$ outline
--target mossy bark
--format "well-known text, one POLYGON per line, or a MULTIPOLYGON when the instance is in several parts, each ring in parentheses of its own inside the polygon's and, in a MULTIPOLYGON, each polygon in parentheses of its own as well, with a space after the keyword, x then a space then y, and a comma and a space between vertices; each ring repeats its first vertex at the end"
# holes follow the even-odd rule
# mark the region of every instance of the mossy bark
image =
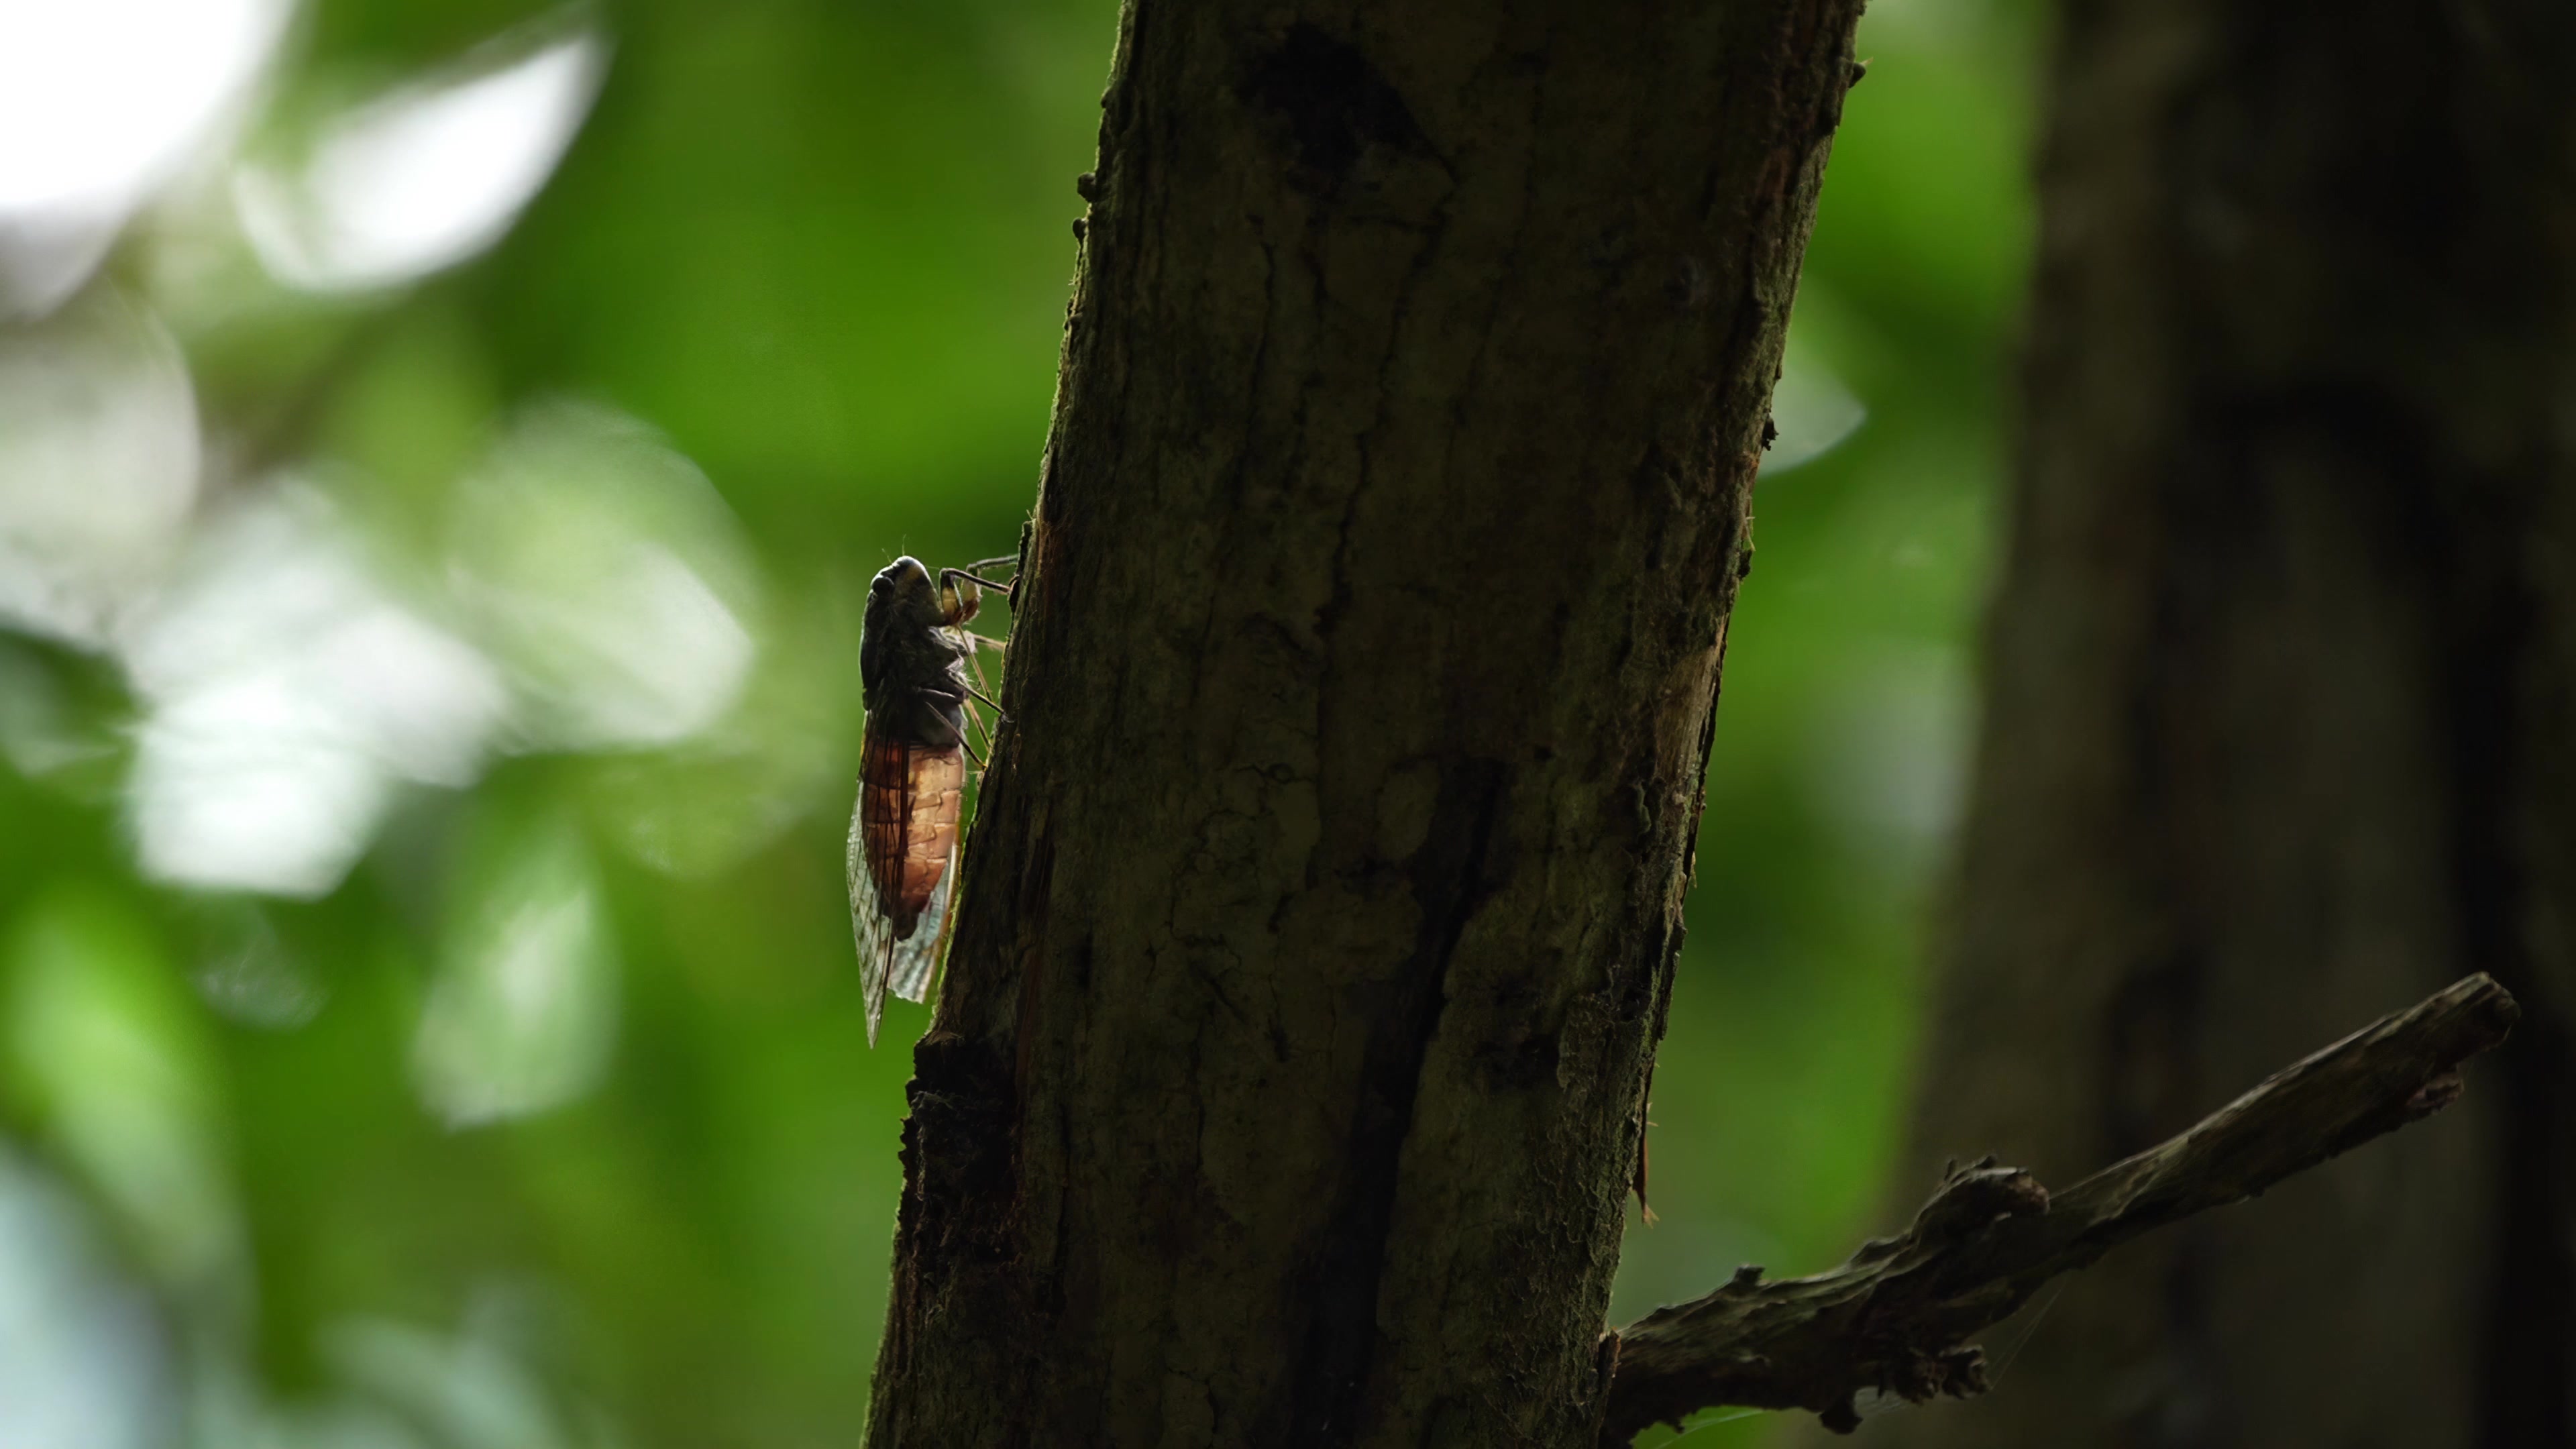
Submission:
POLYGON ((999 741, 965 857, 958 933, 932 1029, 917 1048, 893 1295, 869 1427, 873 1445, 1590 1445, 1611 1363, 1602 1321, 1680 929, 1728 614, 1746 554, 1747 504, 1799 260, 1846 86, 1857 0, 1594 6, 1554 0, 1348 6, 1132 1, 1122 21, 1037 511, 1025 539, 999 741))

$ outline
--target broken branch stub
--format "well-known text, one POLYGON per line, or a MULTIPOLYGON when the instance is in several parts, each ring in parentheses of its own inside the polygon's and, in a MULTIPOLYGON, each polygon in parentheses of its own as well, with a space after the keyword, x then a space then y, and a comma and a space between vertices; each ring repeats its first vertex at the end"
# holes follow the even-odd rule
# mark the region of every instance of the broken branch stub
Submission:
POLYGON ((1601 1443, 1619 1446, 1647 1426, 1718 1405, 1810 1410, 1840 1432, 1858 1425, 1855 1394, 1868 1389, 1914 1400, 1975 1395, 1987 1387, 1982 1351, 1963 1340, 2014 1313, 2049 1279, 2092 1263, 2112 1247, 2205 1210, 2250 1198, 2283 1179, 2449 1105, 2461 1092, 2460 1062, 2503 1041, 2520 1012, 2509 992, 2479 973, 2286 1068, 2177 1136, 2052 1195, 2027 1172, 1986 1161, 1951 1170, 1902 1236, 1869 1241, 1838 1269, 1768 1284, 1751 1268, 1699 1300, 1659 1310, 1620 1332, 1601 1443))

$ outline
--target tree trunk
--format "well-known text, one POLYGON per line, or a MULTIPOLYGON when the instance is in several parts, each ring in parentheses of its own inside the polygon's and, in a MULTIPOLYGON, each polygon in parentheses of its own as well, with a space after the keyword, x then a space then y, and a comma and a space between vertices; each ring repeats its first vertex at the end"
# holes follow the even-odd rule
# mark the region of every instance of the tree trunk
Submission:
POLYGON ((2006 579, 1991 621, 1985 724, 1909 1189, 1917 1193, 1945 1154, 1995 1151, 2048 1177, 2139 1148, 2245 1086, 2319 1030, 2341 1030, 2470 970, 2493 972, 2530 1013, 2460 1114, 2111 1261, 2069 1287, 1987 1401, 1885 1420, 1873 1437, 1913 1445, 2561 1446, 2576 1441, 2576 1217, 2570 1035, 2576 1001, 2576 193, 2576 12, 2560 0, 2281 6, 2114 0, 2066 7, 2046 156, 2024 454, 2006 579))
POLYGON ((1727 614, 1746 554, 1746 504, 1800 255, 1845 86, 1857 0, 1594 7, 1557 0, 1345 6, 1131 1, 1123 17, 1038 508, 1025 539, 1001 733, 964 863, 962 917, 933 1027, 916 1049, 893 1295, 870 1417, 874 1445, 1590 1444, 1613 1352, 1601 1327, 1680 928, 1727 614))

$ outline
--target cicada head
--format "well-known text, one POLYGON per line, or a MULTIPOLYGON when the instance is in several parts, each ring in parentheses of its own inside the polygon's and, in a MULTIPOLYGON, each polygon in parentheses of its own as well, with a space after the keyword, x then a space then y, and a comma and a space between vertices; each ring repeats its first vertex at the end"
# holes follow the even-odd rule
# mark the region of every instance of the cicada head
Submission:
POLYGON ((927 569, 918 560, 902 555, 873 576, 863 618, 861 645, 862 680, 869 691, 875 691, 898 656, 912 652, 911 640, 925 638, 941 624, 942 598, 927 569))
POLYGON ((918 560, 907 555, 898 557, 877 573, 871 582, 869 607, 872 614, 882 610, 911 610, 937 594, 929 570, 918 560))

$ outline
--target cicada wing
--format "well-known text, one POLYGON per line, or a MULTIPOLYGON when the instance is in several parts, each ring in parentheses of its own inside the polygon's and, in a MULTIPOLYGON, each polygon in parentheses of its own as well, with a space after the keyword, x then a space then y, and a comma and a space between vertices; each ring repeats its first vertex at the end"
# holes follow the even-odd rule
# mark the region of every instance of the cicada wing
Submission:
POLYGON ((936 763, 936 758, 880 734, 873 716, 863 732, 861 771, 845 864, 855 940, 862 969, 862 988, 870 1046, 874 1045, 900 945, 901 923, 916 919, 904 906, 911 894, 911 853, 907 844, 913 825, 917 766, 936 763))
POLYGON ((894 945, 891 923, 881 901, 879 889, 866 858, 866 782, 862 779, 851 822, 846 857, 847 885, 856 948, 861 967, 866 1030, 869 1046, 874 1047, 880 1023, 894 945))
POLYGON ((893 944, 885 988, 897 997, 917 1003, 925 1001, 940 962, 951 925, 958 854, 952 847, 946 866, 910 938, 893 944))

